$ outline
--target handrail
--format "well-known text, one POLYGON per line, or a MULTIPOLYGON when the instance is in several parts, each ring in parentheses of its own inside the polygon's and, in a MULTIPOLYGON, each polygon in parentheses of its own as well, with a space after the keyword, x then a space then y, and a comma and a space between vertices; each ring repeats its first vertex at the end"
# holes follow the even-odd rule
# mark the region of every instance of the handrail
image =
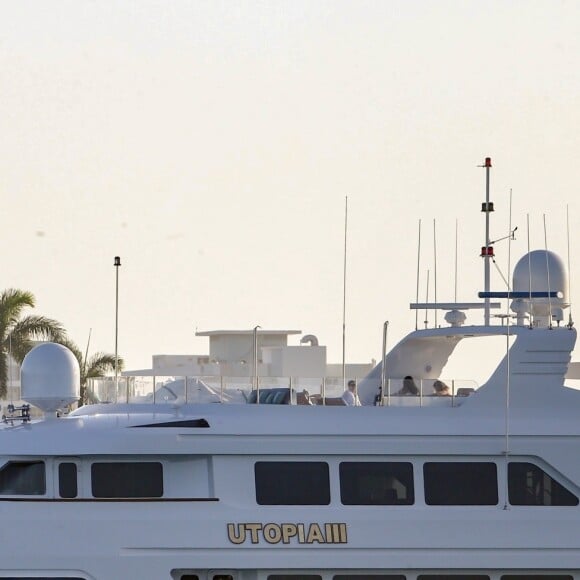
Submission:
MULTIPOLYGON (((259 389, 252 377, 202 376, 155 376, 118 377, 118 390, 113 377, 89 380, 87 387, 93 401, 161 404, 174 403, 223 403, 238 404, 271 402, 275 393, 281 393, 274 399, 285 404, 300 405, 307 401, 325 406, 338 404, 343 392, 341 377, 275 377, 259 376, 259 389)), ((415 378, 419 391, 418 397, 399 395, 403 379, 386 378, 386 387, 379 391, 380 381, 369 382, 368 378, 357 378, 357 385, 361 385, 366 395, 375 389, 371 400, 367 400, 367 404, 372 406, 376 395, 380 394, 375 406, 433 406, 433 399, 446 399, 450 407, 460 405, 464 396, 478 389, 476 381, 456 379, 443 380, 449 387, 449 396, 435 396, 433 384, 438 379, 428 378, 415 378)))

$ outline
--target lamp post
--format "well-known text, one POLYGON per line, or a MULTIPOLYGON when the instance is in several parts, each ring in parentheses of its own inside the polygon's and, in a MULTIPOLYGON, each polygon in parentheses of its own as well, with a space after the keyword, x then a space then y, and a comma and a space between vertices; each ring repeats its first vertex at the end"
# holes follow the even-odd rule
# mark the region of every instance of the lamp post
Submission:
POLYGON ((121 260, 119 256, 115 256, 114 260, 114 264, 116 275, 116 289, 115 312, 115 382, 116 398, 118 395, 118 313, 119 291, 119 268, 121 265, 121 260))

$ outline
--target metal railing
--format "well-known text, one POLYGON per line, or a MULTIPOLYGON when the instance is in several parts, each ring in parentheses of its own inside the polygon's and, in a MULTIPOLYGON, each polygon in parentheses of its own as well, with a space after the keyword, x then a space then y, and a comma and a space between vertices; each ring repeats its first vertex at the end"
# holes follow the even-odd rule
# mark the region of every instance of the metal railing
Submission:
MULTIPOLYGON (((342 377, 307 378, 303 377, 237 377, 215 376, 133 376, 120 378, 116 382, 114 377, 90 380, 87 386, 88 403, 128 403, 161 404, 205 403, 254 404, 325 405, 329 406, 342 405, 343 383, 342 377)), ((374 393, 374 406, 429 406, 438 405, 457 406, 478 388, 476 381, 455 379, 447 380, 438 379, 448 386, 448 394, 437 395, 434 388, 435 379, 415 379, 417 394, 403 394, 404 379, 386 379, 386 385, 382 389, 380 380, 365 379, 355 380, 365 393, 374 393)))

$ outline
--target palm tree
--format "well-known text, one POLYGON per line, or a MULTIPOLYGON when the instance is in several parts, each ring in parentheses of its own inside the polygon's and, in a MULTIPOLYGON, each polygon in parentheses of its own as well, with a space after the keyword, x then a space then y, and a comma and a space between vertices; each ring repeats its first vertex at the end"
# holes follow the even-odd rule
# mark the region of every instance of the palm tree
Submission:
MULTIPOLYGON (((84 355, 78 346, 68 338, 64 338, 58 341, 58 342, 69 349, 75 356, 79 364, 80 372, 80 390, 79 407, 88 402, 91 394, 87 392, 87 384, 89 379, 100 378, 106 377, 107 373, 115 371, 115 355, 106 353, 98 352, 88 358, 88 354, 84 355)), ((124 363, 122 357, 117 357, 118 363, 118 370, 122 370, 124 363)))
POLYGON ((35 297, 31 292, 15 289, 7 289, 0 293, 0 399, 5 398, 7 394, 8 374, 8 358, 10 354, 16 362, 21 364, 24 358, 34 345, 34 340, 48 340, 59 341, 64 337, 65 331, 61 324, 55 320, 43 316, 33 315, 22 317, 22 314, 26 307, 35 308, 35 297))

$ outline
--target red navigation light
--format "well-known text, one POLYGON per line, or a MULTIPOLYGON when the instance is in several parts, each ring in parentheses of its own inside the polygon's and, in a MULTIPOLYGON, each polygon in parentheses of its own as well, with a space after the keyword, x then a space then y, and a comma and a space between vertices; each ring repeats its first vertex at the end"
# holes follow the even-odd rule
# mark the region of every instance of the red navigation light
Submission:
POLYGON ((483 257, 494 257, 494 250, 493 246, 489 246, 487 247, 482 247, 480 256, 483 257))
POLYGON ((492 167, 491 162, 491 158, 487 157, 486 159, 485 157, 485 167, 492 167))

